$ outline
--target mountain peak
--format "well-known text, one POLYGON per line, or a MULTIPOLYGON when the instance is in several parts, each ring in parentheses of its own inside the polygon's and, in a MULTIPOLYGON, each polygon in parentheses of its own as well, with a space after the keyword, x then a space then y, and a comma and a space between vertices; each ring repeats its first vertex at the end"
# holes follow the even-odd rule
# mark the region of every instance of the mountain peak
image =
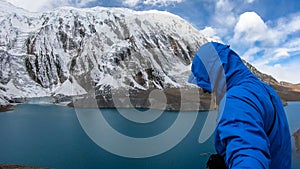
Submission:
MULTIPOLYGON (((199 31, 186 21, 178 16, 164 11, 136 11, 124 8, 107 8, 103 7, 85 8, 62 7, 54 10, 41 13, 32 13, 24 11, 15 10, 16 15, 2 15, 0 19, 2 23, 0 27, 0 43, 1 67, 0 71, 2 90, 7 99, 17 97, 13 92, 19 89, 20 97, 33 97, 55 95, 57 91, 67 84, 76 84, 78 91, 82 86, 88 93, 86 81, 90 82, 100 92, 101 90, 121 88, 146 90, 152 88, 182 87, 188 85, 186 79, 190 71, 190 64, 194 54, 200 45, 208 41, 199 31)), ((7 6, 11 8, 11 4, 3 2, 7 6)))

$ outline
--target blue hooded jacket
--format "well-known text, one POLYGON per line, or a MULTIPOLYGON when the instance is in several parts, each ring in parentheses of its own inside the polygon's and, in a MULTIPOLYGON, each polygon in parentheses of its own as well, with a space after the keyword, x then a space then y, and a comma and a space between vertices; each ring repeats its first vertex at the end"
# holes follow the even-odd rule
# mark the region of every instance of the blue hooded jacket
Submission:
POLYGON ((202 45, 194 58, 192 65, 192 73, 188 82, 196 84, 207 91, 216 93, 216 99, 219 106, 219 115, 218 124, 215 133, 215 149, 224 159, 228 168, 234 169, 239 168, 268 169, 291 169, 291 138, 288 124, 282 102, 274 90, 269 86, 258 79, 244 64, 238 55, 226 45, 214 42, 210 42, 202 45))

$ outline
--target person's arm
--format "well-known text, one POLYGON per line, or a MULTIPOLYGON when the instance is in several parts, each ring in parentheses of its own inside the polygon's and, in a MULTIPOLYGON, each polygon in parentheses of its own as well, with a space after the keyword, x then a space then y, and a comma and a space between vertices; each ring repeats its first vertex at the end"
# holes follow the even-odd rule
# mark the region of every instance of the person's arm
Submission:
POLYGON ((233 169, 241 168, 264 169, 268 169, 270 164, 269 140, 263 128, 264 124, 260 113, 254 102, 246 98, 239 98, 232 96, 227 98, 223 114, 219 122, 216 132, 216 137, 218 138, 216 142, 216 147, 217 151, 224 151, 220 154, 226 154, 225 159, 228 168, 233 169))

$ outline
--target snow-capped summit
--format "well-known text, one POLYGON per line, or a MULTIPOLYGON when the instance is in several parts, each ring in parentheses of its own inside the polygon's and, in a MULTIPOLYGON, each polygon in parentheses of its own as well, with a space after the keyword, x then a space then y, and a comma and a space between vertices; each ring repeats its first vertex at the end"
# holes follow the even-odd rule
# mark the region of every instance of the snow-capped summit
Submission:
POLYGON ((16 7, 4 1, 0 0, 0 85, 0 94, 6 98, 48 96, 60 93, 66 94, 67 89, 66 85, 71 84, 78 87, 78 92, 82 94, 88 85, 87 81, 99 90, 106 88, 112 88, 141 89, 179 87, 187 86, 187 77, 190 72, 190 64, 194 54, 200 45, 208 41, 197 29, 180 17, 164 11, 135 11, 123 8, 108 8, 100 7, 80 9, 69 7, 64 7, 41 13, 32 13, 16 7))

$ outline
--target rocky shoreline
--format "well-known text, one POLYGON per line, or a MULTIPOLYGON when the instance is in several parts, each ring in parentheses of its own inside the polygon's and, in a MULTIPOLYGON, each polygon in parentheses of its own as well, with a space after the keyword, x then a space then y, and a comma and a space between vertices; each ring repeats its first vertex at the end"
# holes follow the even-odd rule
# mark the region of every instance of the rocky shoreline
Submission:
POLYGON ((0 113, 3 112, 5 112, 13 110, 13 105, 9 104, 5 105, 0 105, 0 113))
MULTIPOLYGON (((95 97, 93 93, 77 96, 68 96, 60 95, 44 97, 30 98, 15 98, 9 101, 9 103, 5 105, 0 105, 0 112, 3 112, 13 110, 14 104, 19 103, 24 103, 45 104, 43 103, 63 104, 71 107, 88 108, 147 108, 163 110, 176 111, 202 111, 214 109, 216 108, 211 98, 211 94, 203 93, 202 89, 195 87, 188 88, 170 88, 164 89, 132 90, 118 89, 114 90, 104 93, 98 93, 95 97)), ((279 95, 282 100, 283 105, 286 106, 288 101, 300 101, 300 89, 296 90, 291 84, 283 84, 279 85, 271 85, 276 91, 279 95)))
POLYGON ((293 132, 293 136, 295 140, 296 152, 298 154, 300 154, 300 129, 298 129, 294 134, 293 132))
POLYGON ((108 94, 104 95, 98 95, 95 97, 90 96, 92 95, 87 95, 75 98, 68 106, 72 107, 87 108, 147 108, 160 110, 177 111, 201 111, 213 109, 211 95, 203 93, 201 89, 197 88, 182 89, 178 88, 168 88, 170 89, 159 90, 155 89, 149 90, 137 90, 126 92, 120 90, 114 91, 108 94))

